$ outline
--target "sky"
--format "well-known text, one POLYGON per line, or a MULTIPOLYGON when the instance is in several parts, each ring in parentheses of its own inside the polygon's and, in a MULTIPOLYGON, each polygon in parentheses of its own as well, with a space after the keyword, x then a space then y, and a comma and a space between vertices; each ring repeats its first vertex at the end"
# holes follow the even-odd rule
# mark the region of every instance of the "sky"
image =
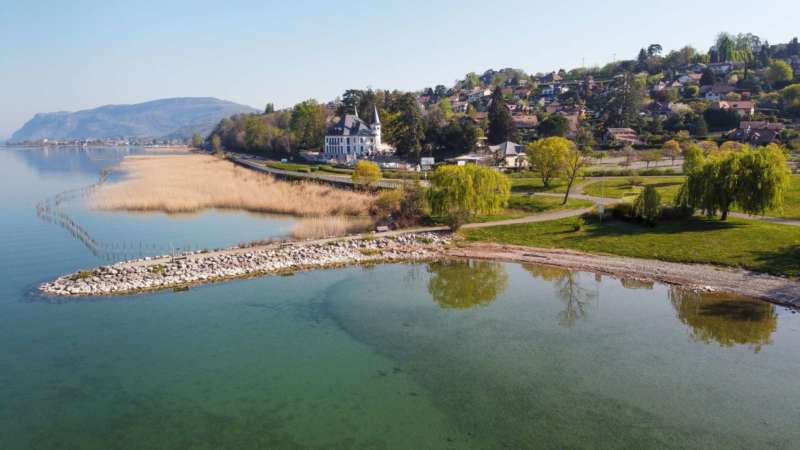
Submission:
POLYGON ((800 3, 796 0, 726 1, 679 3, 629 1, 512 1, 498 2, 463 0, 347 1, 246 1, 226 0, 96 1, 0 0, 0 140, 8 137, 36 113, 87 109, 107 104, 135 103, 166 97, 211 96, 261 108, 269 101, 282 108, 310 98, 328 102, 348 88, 415 90, 438 84, 449 86, 468 72, 513 67, 532 73, 604 64, 615 59, 635 59, 639 49, 658 42, 667 51, 689 44, 705 52, 719 32, 751 32, 773 43, 784 42, 799 34, 800 3))

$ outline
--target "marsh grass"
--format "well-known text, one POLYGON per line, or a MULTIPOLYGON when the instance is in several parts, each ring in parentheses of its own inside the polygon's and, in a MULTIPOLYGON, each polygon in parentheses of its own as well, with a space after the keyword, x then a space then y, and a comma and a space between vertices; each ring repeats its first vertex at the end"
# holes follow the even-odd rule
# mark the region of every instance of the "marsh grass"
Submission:
POLYGON ((373 224, 372 220, 366 217, 355 217, 334 216, 330 217, 319 217, 302 219, 296 224, 292 230, 292 236, 299 239, 303 239, 333 237, 359 233, 367 231, 371 228, 373 224))
POLYGON ((213 208, 241 210, 254 212, 288 214, 303 217, 354 216, 366 216, 374 197, 366 193, 348 191, 310 182, 289 182, 277 180, 272 176, 237 166, 230 162, 206 155, 186 154, 182 155, 140 155, 126 157, 118 169, 126 173, 126 177, 119 182, 104 185, 95 191, 89 199, 89 205, 93 208, 102 210, 140 212, 191 213, 213 208))

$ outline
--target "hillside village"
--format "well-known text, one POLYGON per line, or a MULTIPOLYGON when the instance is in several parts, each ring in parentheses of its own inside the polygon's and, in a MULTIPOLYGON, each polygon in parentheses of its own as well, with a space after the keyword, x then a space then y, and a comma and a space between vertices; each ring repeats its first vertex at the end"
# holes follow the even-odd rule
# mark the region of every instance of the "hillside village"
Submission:
POLYGON ((468 74, 451 86, 439 85, 414 92, 379 90, 347 90, 341 97, 321 105, 312 99, 278 112, 269 104, 263 114, 241 115, 223 120, 206 140, 228 150, 263 154, 273 158, 325 160, 351 166, 358 158, 369 158, 390 166, 416 167, 421 157, 433 157, 436 162, 476 163, 516 169, 527 165, 523 152, 525 145, 543 137, 564 136, 582 147, 612 151, 614 156, 624 156, 624 165, 646 160, 676 159, 663 147, 666 142, 734 141, 758 146, 773 143, 800 150, 800 44, 796 38, 787 43, 773 45, 751 34, 731 35, 723 32, 706 53, 690 47, 665 52, 659 44, 646 45, 635 59, 612 62, 603 67, 581 68, 534 74, 510 68, 468 74), (326 136, 340 136, 327 142, 342 142, 342 123, 356 124, 359 141, 375 137, 362 134, 375 124, 382 125, 382 151, 361 152, 341 146, 334 152, 326 151, 326 136))

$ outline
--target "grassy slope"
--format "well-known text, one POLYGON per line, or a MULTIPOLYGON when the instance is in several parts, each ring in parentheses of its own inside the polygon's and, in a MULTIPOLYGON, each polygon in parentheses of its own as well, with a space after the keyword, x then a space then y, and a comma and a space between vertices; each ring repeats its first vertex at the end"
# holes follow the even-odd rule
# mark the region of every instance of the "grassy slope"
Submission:
MULTIPOLYGON (((636 187, 630 186, 627 178, 612 178, 604 181, 604 191, 600 181, 594 181, 584 186, 583 193, 588 195, 599 196, 603 193, 606 197, 621 198, 627 194, 638 192, 636 187)), ((793 175, 791 179, 791 185, 784 198, 784 206, 782 211, 768 211, 765 215, 776 217, 782 217, 796 219, 800 219, 800 175, 793 175)), ((684 179, 683 177, 642 177, 643 183, 656 185, 664 203, 671 203, 684 179)))
POLYGON ((530 177, 511 177, 512 192, 518 193, 527 192, 525 193, 538 192, 558 192, 562 193, 566 191, 566 185, 563 181, 556 179, 551 181, 551 186, 545 188, 540 178, 530 177))
MULTIPOLYGON (((630 185, 629 178, 613 178, 606 180, 592 182, 584 186, 583 191, 584 194, 595 196, 602 196, 614 198, 622 198, 628 195, 633 195, 637 194, 641 188, 630 185)), ((661 196, 664 203, 671 203, 684 181, 684 177, 640 177, 644 185, 654 185, 661 196)))
POLYGON ((678 221, 660 224, 653 228, 619 221, 589 222, 579 231, 575 231, 576 217, 549 222, 504 226, 481 229, 461 230, 468 241, 485 241, 546 248, 569 248, 583 251, 679 262, 704 263, 743 267, 759 271, 796 277, 800 277, 800 227, 739 219, 730 219, 726 222, 697 218, 684 222, 678 221))
POLYGON ((527 216, 533 214, 565 209, 576 209, 594 206, 592 202, 581 200, 570 199, 565 207, 561 205, 562 198, 554 197, 519 195, 516 194, 511 196, 508 207, 505 211, 499 214, 488 216, 479 216, 473 219, 473 222, 483 222, 512 219, 527 216))

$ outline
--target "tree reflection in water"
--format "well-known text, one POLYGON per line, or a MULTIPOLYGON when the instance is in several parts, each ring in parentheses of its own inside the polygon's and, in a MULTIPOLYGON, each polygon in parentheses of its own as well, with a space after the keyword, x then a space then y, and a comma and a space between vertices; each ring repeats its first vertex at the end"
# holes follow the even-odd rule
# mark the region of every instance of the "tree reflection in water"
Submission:
POLYGON ((735 345, 751 345, 754 351, 758 352, 765 345, 772 344, 771 337, 777 328, 777 316, 774 306, 764 301, 752 299, 733 299, 716 295, 703 294, 674 287, 669 291, 669 297, 680 321, 691 327, 691 337, 694 341, 709 343, 714 341, 725 347, 731 347, 735 345))
POLYGON ((428 283, 428 291, 441 308, 465 309, 479 305, 487 306, 506 290, 508 283, 508 276, 503 266, 497 263, 484 261, 458 261, 452 260, 432 263, 428 265, 428 272, 432 275, 428 283))
MULTIPOLYGON (((561 311, 558 315, 560 325, 569 328, 573 326, 579 320, 587 318, 589 308, 592 302, 597 299, 597 291, 588 289, 580 285, 576 273, 563 269, 548 266, 538 265, 523 265, 523 268, 535 277, 554 283, 556 296, 565 304, 565 309, 561 311)), ((596 281, 600 283, 600 279, 596 277, 596 281)))

